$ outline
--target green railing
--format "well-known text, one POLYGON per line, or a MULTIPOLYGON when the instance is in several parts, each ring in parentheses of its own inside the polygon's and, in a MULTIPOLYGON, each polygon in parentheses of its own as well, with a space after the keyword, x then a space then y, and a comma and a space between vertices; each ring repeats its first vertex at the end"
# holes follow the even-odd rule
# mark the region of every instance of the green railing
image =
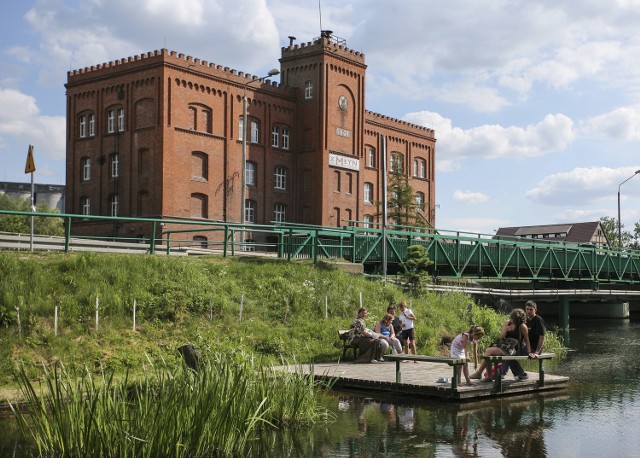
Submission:
POLYGON ((640 252, 634 250, 578 245, 572 243, 501 237, 453 231, 407 227, 391 230, 354 225, 337 228, 297 224, 278 223, 267 225, 245 224, 199 220, 164 219, 4 211, 0 209, 0 219, 5 215, 15 215, 27 217, 62 218, 64 224, 63 249, 68 252, 80 241, 134 242, 148 245, 148 252, 154 255, 158 246, 167 254, 186 249, 201 248, 231 256, 252 251, 289 259, 344 259, 351 262, 371 265, 385 262, 402 266, 406 263, 408 246, 418 244, 424 246, 433 264, 431 272, 435 278, 467 278, 541 280, 579 280, 595 282, 605 281, 631 284, 640 282, 640 252), (97 237, 77 234, 91 224, 121 226, 134 224, 145 233, 143 238, 115 236, 97 237), (207 234, 206 242, 193 240, 193 233, 207 234), (245 235, 250 233, 255 240, 247 241, 245 235))

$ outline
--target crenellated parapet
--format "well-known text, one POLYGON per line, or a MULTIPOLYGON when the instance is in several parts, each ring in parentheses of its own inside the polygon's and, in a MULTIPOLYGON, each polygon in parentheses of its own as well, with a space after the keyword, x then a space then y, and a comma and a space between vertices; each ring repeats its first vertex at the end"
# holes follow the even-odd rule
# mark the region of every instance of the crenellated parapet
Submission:
MULTIPOLYGON (((163 48, 163 49, 128 57, 67 72, 68 83, 76 83, 105 76, 113 76, 119 73, 124 73, 139 70, 157 65, 167 65, 188 73, 202 74, 217 78, 243 86, 247 83, 262 77, 243 72, 226 66, 221 65, 163 48)), ((283 88, 284 86, 275 81, 267 80, 262 83, 262 87, 283 88)))
POLYGON ((398 128, 431 137, 435 137, 435 131, 429 128, 405 121, 395 118, 370 111, 365 110, 365 122, 372 122, 392 128, 398 128))
POLYGON ((322 51, 327 52, 341 58, 343 58, 365 65, 365 57, 364 53, 350 49, 346 45, 346 41, 332 35, 331 31, 323 31, 321 36, 309 42, 296 44, 291 43, 288 47, 283 47, 281 50, 283 60, 294 58, 298 58, 308 54, 313 54, 322 51))

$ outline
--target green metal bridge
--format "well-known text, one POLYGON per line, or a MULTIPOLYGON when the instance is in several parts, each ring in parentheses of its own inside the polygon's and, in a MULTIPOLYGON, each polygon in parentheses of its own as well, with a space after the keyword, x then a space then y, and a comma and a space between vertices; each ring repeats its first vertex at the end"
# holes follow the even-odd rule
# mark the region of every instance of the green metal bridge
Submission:
MULTIPOLYGON (((5 211, 0 209, 0 218, 61 218, 64 228, 64 235, 58 239, 59 250, 72 251, 91 241, 95 242, 131 245, 151 254, 159 253, 172 254, 188 251, 201 253, 216 252, 226 256, 242 254, 266 254, 289 259, 342 259, 354 263, 364 264, 368 270, 374 270, 385 263, 402 272, 407 260, 408 247, 421 244, 434 264, 430 268, 431 275, 438 279, 463 279, 545 281, 579 281, 597 284, 601 282, 629 285, 640 283, 640 251, 532 239, 495 237, 490 235, 410 227, 403 227, 397 230, 363 227, 356 222, 351 226, 336 228, 285 223, 266 225, 228 223, 203 220, 137 218, 5 211), (115 230, 113 236, 106 237, 80 236, 89 225, 97 228, 122 227, 128 224, 134 224, 148 234, 141 238, 124 237, 115 230), (206 241, 193 241, 195 233, 206 236, 206 241)), ((0 242, 0 247, 11 248, 10 244, 0 242)))

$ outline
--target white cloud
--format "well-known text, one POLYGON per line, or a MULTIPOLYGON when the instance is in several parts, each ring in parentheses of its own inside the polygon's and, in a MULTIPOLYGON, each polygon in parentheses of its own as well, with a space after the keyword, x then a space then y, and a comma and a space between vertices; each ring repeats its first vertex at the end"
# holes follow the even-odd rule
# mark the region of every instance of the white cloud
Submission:
POLYGON ((480 233, 492 235, 500 227, 508 226, 511 224, 508 220, 493 218, 477 218, 469 217, 467 218, 453 218, 445 221, 441 224, 437 220, 437 227, 460 228, 455 231, 473 233, 480 233))
POLYGON ((75 69, 159 49, 164 47, 209 61, 226 65, 235 65, 238 70, 253 73, 276 66, 280 43, 274 19, 266 4, 266 0, 248 0, 241 2, 232 2, 228 0, 186 0, 178 3, 165 0, 145 0, 133 2, 129 0, 118 0, 85 2, 76 8, 64 3, 40 0, 26 13, 25 18, 33 30, 41 35, 40 45, 30 53, 42 68, 40 80, 49 84, 61 84, 69 67, 75 69))
POLYGON ((458 202, 466 204, 475 204, 487 202, 489 200, 489 196, 485 194, 480 192, 476 192, 456 190, 453 194, 453 199, 458 202))
POLYGON ((610 112, 597 116, 592 117, 583 122, 580 128, 581 134, 588 137, 625 140, 640 140, 640 107, 622 107, 610 112))
POLYGON ((405 114, 404 119, 410 122, 435 129, 436 136, 438 140, 437 151, 437 158, 439 170, 451 170, 457 166, 459 159, 467 157, 481 157, 489 159, 518 159, 542 156, 563 150, 574 140, 575 136, 572 120, 563 114, 548 115, 537 124, 524 127, 511 126, 505 127, 498 125, 484 125, 469 129, 454 127, 452 121, 436 113, 424 111, 405 114))
MULTIPOLYGON (((541 180, 537 187, 527 191, 526 196, 532 201, 554 206, 573 205, 582 205, 593 204, 602 200, 612 199, 616 197, 618 187, 623 181, 634 174, 640 167, 636 166, 615 169, 606 167, 576 168, 568 172, 563 172, 550 175, 541 180)), ((638 183, 630 183, 629 188, 634 189, 638 187, 638 183)))
POLYGON ((63 159, 65 155, 65 134, 66 128, 65 118, 61 116, 42 116, 34 98, 13 89, 0 89, 0 141, 2 146, 8 143, 6 138, 11 137, 12 143, 23 144, 25 153, 29 144, 35 145, 38 153, 43 154, 53 159, 63 159))

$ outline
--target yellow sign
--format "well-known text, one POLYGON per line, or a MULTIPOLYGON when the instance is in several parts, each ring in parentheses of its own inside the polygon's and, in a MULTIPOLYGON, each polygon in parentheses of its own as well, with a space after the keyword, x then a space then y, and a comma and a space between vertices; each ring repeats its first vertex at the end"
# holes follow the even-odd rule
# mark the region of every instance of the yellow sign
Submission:
POLYGON ((33 145, 29 145, 28 151, 28 155, 25 167, 25 174, 35 172, 36 169, 33 154, 33 149, 34 149, 33 145))

